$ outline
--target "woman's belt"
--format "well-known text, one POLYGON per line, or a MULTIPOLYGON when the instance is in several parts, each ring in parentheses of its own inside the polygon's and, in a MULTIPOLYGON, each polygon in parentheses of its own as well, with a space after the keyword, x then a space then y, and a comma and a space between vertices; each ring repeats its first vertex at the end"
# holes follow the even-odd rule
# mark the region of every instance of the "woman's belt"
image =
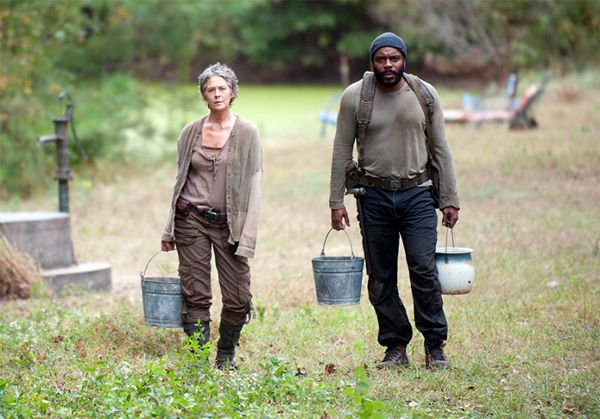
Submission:
POLYGON ((184 199, 179 197, 176 202, 176 212, 181 215, 186 216, 191 213, 197 217, 202 218, 210 222, 217 223, 227 223, 227 218, 226 213, 222 213, 214 210, 214 209, 207 206, 197 206, 184 199))
POLYGON ((362 174, 359 175, 359 185, 369 187, 379 188, 394 191, 402 191, 410 189, 419 185, 429 180, 430 179, 427 172, 422 172, 411 178, 403 178, 399 179, 393 178, 382 178, 369 176, 362 174))
POLYGON ((226 213, 222 213, 206 207, 201 207, 199 208, 192 204, 189 207, 189 211, 193 214, 210 222, 217 223, 227 223, 227 217, 226 213))

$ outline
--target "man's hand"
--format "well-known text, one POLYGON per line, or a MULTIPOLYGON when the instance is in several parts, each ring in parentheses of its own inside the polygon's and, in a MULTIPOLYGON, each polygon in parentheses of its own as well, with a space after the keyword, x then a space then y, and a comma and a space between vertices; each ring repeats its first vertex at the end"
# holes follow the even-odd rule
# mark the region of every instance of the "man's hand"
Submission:
POLYGON ((339 209, 331 209, 331 224, 332 228, 338 231, 350 226, 349 216, 345 208, 339 209))
POLYGON ((168 252, 174 250, 176 246, 175 247, 175 242, 165 241, 161 241, 161 250, 165 252, 168 252))
POLYGON ((449 228, 453 228, 454 226, 458 221, 459 217, 458 212, 459 214, 459 209, 451 206, 442 209, 443 217, 442 221, 442 225, 449 228))

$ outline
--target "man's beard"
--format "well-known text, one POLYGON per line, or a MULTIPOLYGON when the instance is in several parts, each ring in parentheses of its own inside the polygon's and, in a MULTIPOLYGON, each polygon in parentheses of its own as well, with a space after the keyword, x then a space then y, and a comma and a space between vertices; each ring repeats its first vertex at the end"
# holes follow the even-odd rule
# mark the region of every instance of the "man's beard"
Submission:
POLYGON ((390 87, 396 86, 402 79, 404 71, 404 67, 397 72, 393 70, 387 70, 383 72, 379 72, 374 69, 374 73, 376 80, 385 86, 390 87), (390 74, 388 73, 394 74, 395 78, 391 81, 384 79, 384 74, 390 74))

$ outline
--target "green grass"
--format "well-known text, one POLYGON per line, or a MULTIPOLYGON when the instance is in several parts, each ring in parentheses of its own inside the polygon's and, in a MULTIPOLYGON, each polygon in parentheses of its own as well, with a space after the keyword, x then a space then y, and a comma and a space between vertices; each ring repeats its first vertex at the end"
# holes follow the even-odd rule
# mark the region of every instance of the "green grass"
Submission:
MULTIPOLYGON (((113 266, 113 293, 81 296, 42 297, 0 304, 0 417, 432 417, 600 417, 600 212, 600 151, 595 134, 600 129, 598 84, 586 75, 554 83, 535 109, 540 129, 513 133, 503 125, 448 126, 447 130, 455 161, 461 202, 461 219, 455 230, 456 245, 474 247, 475 285, 471 294, 443 298, 451 332, 447 348, 453 370, 432 373, 424 368, 423 340, 417 331, 408 351, 412 366, 404 371, 377 371, 374 366, 384 353, 376 341, 376 320, 364 286, 361 305, 342 308, 317 306, 310 262, 319 252, 330 223, 327 204, 332 128, 325 139, 320 139, 317 113, 335 88, 290 86, 276 87, 243 86, 234 110, 263 130, 265 171, 262 215, 256 257, 252 262, 253 290, 258 316, 243 330, 239 352, 240 370, 225 373, 213 369, 189 351, 181 331, 144 327, 138 275, 158 245, 174 173, 173 160, 164 163, 164 153, 173 155, 175 137, 183 124, 204 112, 193 86, 147 85, 149 105, 145 119, 152 127, 133 127, 130 150, 143 156, 144 145, 156 151, 153 163, 118 167, 102 161, 89 177, 73 181, 72 223, 75 249, 79 260, 108 260, 113 266)), ((400 258, 399 288, 409 314, 413 311, 404 258, 400 258)), ((332 234, 327 245, 328 254, 348 254, 348 243, 342 234, 332 234)), ((19 203, 24 210, 54 207, 55 197, 39 197, 19 203)), ((162 255, 150 269, 169 272, 175 266, 172 255, 162 255)), ((215 280, 214 315, 212 345, 216 342, 220 296, 215 280)), ((362 255, 355 217, 348 232, 358 254, 362 255)), ((443 91, 443 97, 457 97, 461 92, 443 91)), ((444 243, 444 231, 439 227, 439 242, 444 243)))
POLYGON ((597 389, 598 365, 587 361, 595 359, 597 347, 588 344, 598 340, 599 320, 596 309, 581 289, 575 289, 569 301, 563 301, 559 292, 550 290, 533 298, 505 299, 494 302, 476 302, 471 297, 468 305, 453 301, 447 305, 450 323, 454 325, 452 342, 449 346, 455 368, 451 371, 433 373, 424 369, 420 343, 413 344, 410 355, 414 365, 404 371, 375 371, 371 360, 379 355, 368 341, 374 340, 372 310, 365 304, 355 308, 289 307, 270 307, 247 328, 242 340, 241 367, 238 371, 222 372, 214 369, 202 359, 205 354, 193 355, 185 348, 180 331, 153 329, 142 326, 140 307, 132 307, 125 301, 119 301, 110 313, 96 313, 91 307, 104 297, 89 297, 77 300, 34 301, 22 319, 10 318, 10 311, 3 310, 0 326, 2 349, 0 389, 0 412, 6 417, 27 417, 39 414, 55 417, 123 416, 130 417, 182 416, 317 417, 324 413, 334 417, 369 416, 377 411, 385 417, 414 416, 487 416, 504 417, 559 416, 572 407, 592 418, 599 409, 597 389), (559 321, 554 313, 548 311, 548 304, 561 314, 573 309, 578 315, 559 321))

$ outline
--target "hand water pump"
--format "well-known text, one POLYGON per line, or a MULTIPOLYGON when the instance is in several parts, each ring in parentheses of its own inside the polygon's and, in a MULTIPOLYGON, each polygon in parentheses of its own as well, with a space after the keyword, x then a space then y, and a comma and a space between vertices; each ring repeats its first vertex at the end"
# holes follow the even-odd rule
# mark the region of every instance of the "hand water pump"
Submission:
POLYGON ((68 92, 64 91, 59 94, 58 99, 61 101, 66 98, 66 107, 64 115, 53 119, 55 131, 55 134, 40 136, 37 140, 38 147, 48 142, 56 142, 57 168, 54 178, 58 181, 59 207, 59 212, 69 213, 69 194, 68 183, 72 178, 69 171, 68 150, 68 135, 67 130, 69 122, 71 122, 71 131, 77 143, 84 160, 88 159, 80 143, 76 133, 73 115, 74 104, 71 97, 68 92))

